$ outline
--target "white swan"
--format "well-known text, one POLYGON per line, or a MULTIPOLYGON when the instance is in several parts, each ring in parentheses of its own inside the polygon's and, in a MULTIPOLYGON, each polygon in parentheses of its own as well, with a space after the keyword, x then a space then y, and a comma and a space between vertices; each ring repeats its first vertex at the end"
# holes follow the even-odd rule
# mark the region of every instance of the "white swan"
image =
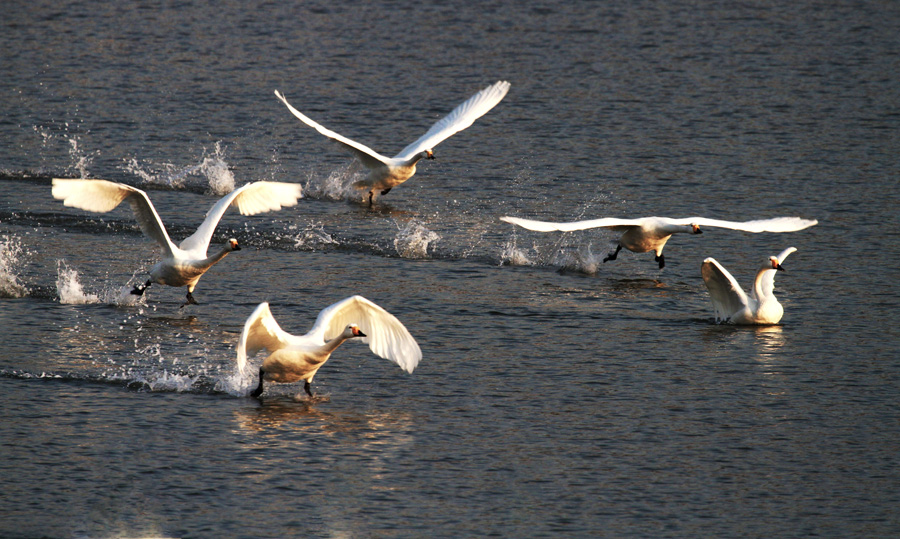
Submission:
POLYGON ((229 239, 222 250, 207 257, 208 247, 215 229, 228 208, 233 205, 244 215, 252 215, 295 205, 302 196, 300 184, 272 182, 255 182, 246 184, 220 199, 208 212, 204 221, 194 233, 176 246, 170 239, 162 222, 146 192, 128 185, 104 180, 88 179, 52 179, 52 196, 63 201, 64 205, 102 214, 112 210, 124 200, 128 201, 144 234, 153 239, 163 247, 163 258, 149 270, 150 279, 143 285, 135 286, 131 294, 141 295, 153 282, 176 287, 187 286, 186 304, 196 304, 192 293, 198 281, 209 268, 232 251, 241 249, 236 239, 229 239))
POLYGON ((306 334, 301 336, 292 335, 281 329, 271 313, 268 303, 261 303, 246 321, 237 348, 237 367, 243 377, 245 373, 248 358, 265 348, 269 353, 259 369, 259 386, 250 394, 257 398, 263 391, 264 380, 280 383, 292 383, 305 380, 304 389, 311 396, 310 384, 317 372, 339 346, 348 339, 356 337, 366 338, 372 352, 399 365, 406 372, 411 373, 418 364, 422 356, 419 346, 401 322, 381 307, 361 296, 351 296, 320 311, 313 328, 306 334))
POLYGON ((624 248, 636 253, 653 252, 661 270, 666 263, 662 253, 664 245, 674 233, 685 233, 698 234, 702 233, 700 226, 717 227, 756 233, 765 232, 790 232, 802 230, 817 224, 817 220, 808 220, 797 217, 780 217, 768 219, 739 222, 728 221, 698 217, 675 219, 663 217, 648 217, 636 219, 603 218, 583 221, 561 223, 544 222, 505 216, 499 219, 531 230, 544 232, 555 231, 571 231, 601 227, 623 232, 614 252, 609 253, 603 260, 604 263, 616 259, 620 250, 624 248))
POLYGON ((323 135, 332 139, 346 147, 369 171, 367 179, 354 183, 355 188, 369 190, 368 199, 370 206, 379 192, 382 196, 413 176, 416 170, 416 164, 421 158, 434 159, 433 147, 454 134, 471 126, 473 122, 495 107, 505 97, 511 85, 505 81, 499 81, 475 94, 433 125, 423 136, 405 148, 393 158, 386 157, 366 146, 343 136, 322 126, 293 107, 279 91, 275 89, 275 94, 297 118, 323 135))
POLYGON ((783 315, 783 308, 774 295, 774 280, 776 271, 785 271, 781 265, 788 255, 796 251, 795 247, 789 247, 776 256, 769 257, 758 270, 749 296, 745 293, 732 275, 713 258, 706 258, 701 265, 701 273, 709 292, 716 316, 716 322, 748 325, 757 324, 761 325, 778 323, 783 315))

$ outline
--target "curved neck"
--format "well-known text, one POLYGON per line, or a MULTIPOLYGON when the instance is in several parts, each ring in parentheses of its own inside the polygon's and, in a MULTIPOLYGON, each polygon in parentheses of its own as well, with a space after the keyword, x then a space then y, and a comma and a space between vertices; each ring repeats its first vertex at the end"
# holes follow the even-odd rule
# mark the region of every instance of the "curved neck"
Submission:
POLYGON ((753 294, 758 300, 762 300, 764 296, 764 292, 762 286, 763 278, 767 271, 777 271, 767 266, 762 266, 759 270, 755 278, 753 285, 753 294))
POLYGON ((351 338, 343 333, 333 339, 327 342, 322 346, 321 351, 329 355, 348 339, 351 338))

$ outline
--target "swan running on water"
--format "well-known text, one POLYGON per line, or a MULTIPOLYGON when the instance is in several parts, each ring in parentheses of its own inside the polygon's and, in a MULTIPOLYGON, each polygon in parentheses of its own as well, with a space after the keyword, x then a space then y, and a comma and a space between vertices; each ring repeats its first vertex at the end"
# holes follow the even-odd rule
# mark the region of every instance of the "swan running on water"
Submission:
POLYGON ((648 217, 636 219, 603 218, 583 221, 555 223, 538 221, 505 216, 499 219, 530 230, 543 232, 558 231, 566 232, 601 227, 623 232, 614 252, 609 253, 602 262, 615 260, 622 247, 638 254, 654 250, 660 270, 666 265, 662 252, 665 244, 674 233, 702 234, 701 226, 724 228, 754 233, 767 232, 792 232, 802 230, 817 224, 818 220, 808 220, 797 217, 781 217, 741 222, 728 221, 698 217, 675 219, 663 217, 648 217))
POLYGON ((63 205, 97 213, 105 213, 115 209, 124 199, 130 203, 137 221, 145 235, 157 241, 163 247, 163 258, 149 270, 150 279, 143 285, 136 285, 131 293, 139 296, 153 283, 177 287, 187 286, 186 303, 182 305, 197 304, 192 295, 195 286, 204 273, 229 253, 241 249, 236 239, 229 239, 220 251, 208 257, 207 252, 214 230, 229 207, 236 206, 242 215, 252 215, 295 205, 302 196, 300 184, 261 181, 247 184, 220 199, 208 212, 205 219, 196 232, 176 246, 170 239, 162 222, 146 192, 128 185, 104 180, 88 179, 57 179, 52 180, 52 197, 63 201, 63 205))
POLYGON ((292 335, 281 329, 271 313, 268 303, 260 303, 246 321, 237 348, 237 367, 243 377, 245 373, 248 359, 264 348, 269 353, 259 369, 259 384, 250 396, 259 397, 264 389, 264 380, 279 383, 293 383, 303 380, 306 393, 312 397, 310 385, 315 375, 336 349, 348 339, 359 337, 364 339, 373 353, 397 364, 405 372, 412 373, 422 356, 419 346, 402 323, 384 309, 365 298, 357 295, 342 300, 322 310, 312 328, 307 334, 300 336, 292 335))
POLYGON ((788 255, 796 251, 796 247, 788 247, 777 256, 770 256, 758 270, 749 297, 742 289, 734 277, 713 258, 706 258, 701 265, 701 274, 708 289, 715 313, 717 323, 727 323, 745 325, 756 325, 777 324, 783 316, 783 308, 774 295, 774 280, 777 271, 785 271, 781 265, 788 255))
POLYGON ((393 188, 408 180, 415 174, 417 162, 423 158, 434 159, 433 148, 438 144, 454 134, 471 126, 473 122, 495 107, 505 97, 511 85, 505 81, 499 81, 472 96, 431 127, 423 136, 405 148, 393 158, 383 156, 370 148, 326 128, 308 117, 292 106, 279 91, 275 89, 275 94, 287 107, 294 116, 323 135, 340 143, 354 155, 369 171, 367 179, 353 183, 357 189, 368 190, 368 198, 369 206, 373 204, 377 194, 385 195, 393 188))

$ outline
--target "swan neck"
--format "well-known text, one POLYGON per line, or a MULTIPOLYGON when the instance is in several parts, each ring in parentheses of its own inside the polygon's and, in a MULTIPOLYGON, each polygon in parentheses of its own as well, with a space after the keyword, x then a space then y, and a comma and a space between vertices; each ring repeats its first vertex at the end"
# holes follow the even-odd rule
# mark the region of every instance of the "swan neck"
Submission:
POLYGON ((762 267, 758 272, 754 281, 753 287, 753 291, 756 298, 761 300, 764 296, 762 285, 763 276, 765 275, 767 271, 777 271, 773 269, 766 267, 762 267))
POLYGON ((349 338, 343 334, 342 334, 325 343, 322 348, 323 352, 330 355, 335 350, 349 338))
POLYGON ((232 249, 226 245, 222 250, 217 253, 213 255, 208 257, 201 262, 201 265, 205 267, 210 267, 219 261, 231 252, 232 249))

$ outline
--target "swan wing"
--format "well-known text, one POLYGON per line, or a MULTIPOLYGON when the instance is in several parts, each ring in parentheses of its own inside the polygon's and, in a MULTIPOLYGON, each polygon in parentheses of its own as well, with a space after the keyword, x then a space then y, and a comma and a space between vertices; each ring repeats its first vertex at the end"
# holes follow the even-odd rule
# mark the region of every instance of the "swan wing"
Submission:
MULTIPOLYGON (((765 271, 761 278, 761 289, 764 295, 767 297, 772 295, 774 291, 774 282, 777 271, 765 271)), ((789 255, 797 250, 795 247, 789 247, 776 256, 780 265, 787 257, 789 255)))
POLYGON ((669 220, 674 224, 684 225, 695 224, 702 226, 725 228, 755 233, 766 232, 792 232, 802 230, 817 224, 818 220, 809 220, 798 217, 779 217, 768 219, 756 220, 741 222, 737 222, 699 217, 690 217, 692 218, 676 219, 669 220))
POLYGON ((52 182, 52 197, 63 201, 63 205, 97 213, 106 213, 118 206, 122 201, 127 199, 144 234, 156 241, 171 255, 174 245, 171 241, 160 218, 148 196, 144 191, 131 186, 106 180, 90 179, 64 179, 54 178, 52 182))
POLYGON ((445 117, 434 124, 424 135, 397 154, 394 159, 407 160, 424 150, 432 149, 438 144, 454 134, 471 126, 473 122, 495 107, 506 95, 510 87, 510 83, 503 81, 498 81, 475 94, 466 101, 459 105, 445 117))
POLYGON ((316 335, 326 342, 340 335, 349 324, 356 324, 367 336, 363 340, 368 343, 371 351, 380 357, 387 359, 395 363, 406 372, 411 373, 415 369, 422 357, 421 350, 415 340, 400 321, 378 305, 359 295, 342 300, 322 310, 318 316, 313 328, 308 335, 316 335))
POLYGON ((748 299, 746 294, 731 274, 712 257, 705 259, 701 266, 701 273, 708 290, 714 309, 717 322, 727 320, 730 316, 748 305, 748 299))
POLYGON ((200 251, 205 253, 211 240, 213 234, 220 220, 228 209, 234 205, 242 215, 254 215, 260 213, 279 210, 285 207, 295 206, 302 195, 301 184, 261 181, 246 184, 221 198, 207 213, 206 217, 195 233, 181 242, 180 248, 186 251, 200 251))
POLYGON ((326 128, 302 113, 291 105, 279 91, 275 90, 276 97, 284 103, 293 115, 309 126, 315 129, 321 134, 332 139, 341 144, 349 150, 368 168, 376 168, 390 163, 390 159, 379 154, 370 148, 362 144, 352 140, 326 128))
POLYGON ((281 329, 271 313, 268 302, 264 302, 257 306, 244 325, 237 348, 237 367, 244 376, 248 359, 264 348, 271 353, 288 345, 292 336, 288 333, 281 329))
POLYGON ((641 219, 634 219, 604 218, 573 222, 545 222, 506 216, 502 216, 500 220, 514 224, 527 229, 541 232, 560 231, 566 232, 601 227, 610 228, 614 230, 621 230, 641 225, 641 219))

